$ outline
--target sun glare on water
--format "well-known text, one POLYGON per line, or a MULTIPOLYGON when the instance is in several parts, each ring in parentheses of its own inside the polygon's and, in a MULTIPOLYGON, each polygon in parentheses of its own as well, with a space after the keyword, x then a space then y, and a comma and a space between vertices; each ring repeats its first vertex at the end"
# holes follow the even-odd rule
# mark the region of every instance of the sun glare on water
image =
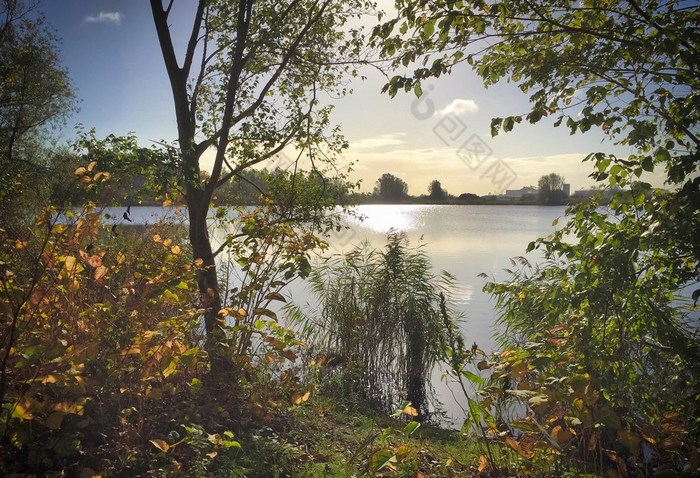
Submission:
POLYGON ((364 205, 357 208, 358 215, 364 219, 360 220, 355 218, 350 219, 363 227, 377 233, 385 234, 392 230, 407 232, 417 229, 422 225, 421 216, 416 212, 424 206, 416 205, 364 205))

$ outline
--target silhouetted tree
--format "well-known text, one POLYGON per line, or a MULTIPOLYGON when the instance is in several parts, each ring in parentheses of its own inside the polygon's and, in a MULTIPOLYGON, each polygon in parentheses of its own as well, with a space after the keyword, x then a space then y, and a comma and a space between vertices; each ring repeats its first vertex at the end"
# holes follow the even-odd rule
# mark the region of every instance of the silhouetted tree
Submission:
POLYGON ((556 173, 551 173, 541 177, 538 182, 539 194, 540 201, 544 204, 554 205, 555 204, 561 204, 565 198, 564 189, 564 178, 556 173))
POLYGON ((374 195, 378 197, 379 199, 387 201, 399 201, 405 199, 407 195, 408 186, 403 180, 389 173, 384 173, 377 181, 374 190, 374 195))
POLYGON ((448 195, 447 191, 442 188, 440 181, 434 180, 430 183, 429 190, 429 198, 436 200, 445 200, 448 195))
POLYGON ((473 193, 463 193, 459 195, 459 199, 461 200, 474 201, 479 199, 481 198, 477 195, 473 193))

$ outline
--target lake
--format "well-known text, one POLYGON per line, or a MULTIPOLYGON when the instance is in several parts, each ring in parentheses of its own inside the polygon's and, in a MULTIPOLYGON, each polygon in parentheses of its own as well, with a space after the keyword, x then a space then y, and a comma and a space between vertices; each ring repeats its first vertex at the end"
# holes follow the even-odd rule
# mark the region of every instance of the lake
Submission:
MULTIPOLYGON (((358 215, 364 217, 362 221, 352 216, 346 220, 350 228, 337 233, 330 238, 330 253, 344 252, 365 240, 377 248, 383 248, 390 230, 404 231, 413 246, 422 242, 435 270, 446 270, 456 277, 458 285, 455 307, 463 314, 462 330, 467 344, 475 342, 488 353, 494 349, 494 328, 496 313, 491 297, 482 291, 485 281, 479 274, 485 273, 497 280, 505 280, 508 276, 504 269, 511 267, 509 258, 524 255, 528 244, 537 238, 549 235, 554 229, 552 222, 564 215, 565 207, 465 205, 364 205, 356 207, 358 215)), ((136 224, 152 223, 173 214, 173 210, 148 207, 131 207, 131 217, 136 224)), ((433 379, 439 398, 443 403, 449 416, 454 417, 458 426, 461 410, 452 393, 440 380, 438 371, 433 379)), ((288 291, 294 301, 307 302, 310 298, 303 283, 299 281, 291 285, 288 291)), ((122 218, 123 207, 108 212, 116 218, 122 218)), ((537 260, 538 254, 532 253, 526 256, 532 260, 537 260)))

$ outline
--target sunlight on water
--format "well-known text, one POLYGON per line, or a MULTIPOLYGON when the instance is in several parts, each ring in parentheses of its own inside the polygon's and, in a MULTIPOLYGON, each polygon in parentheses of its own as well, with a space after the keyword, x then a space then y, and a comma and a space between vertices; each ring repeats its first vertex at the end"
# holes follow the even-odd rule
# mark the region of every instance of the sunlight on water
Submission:
POLYGON ((392 230, 408 232, 422 227, 421 215, 417 212, 426 212, 426 206, 418 205, 364 205, 357 207, 357 213, 364 218, 361 222, 356 218, 351 218, 350 221, 374 232, 385 234, 392 230))
POLYGON ((474 293, 472 285, 466 285, 457 283, 452 290, 452 294, 451 298, 454 304, 468 304, 472 300, 474 293))

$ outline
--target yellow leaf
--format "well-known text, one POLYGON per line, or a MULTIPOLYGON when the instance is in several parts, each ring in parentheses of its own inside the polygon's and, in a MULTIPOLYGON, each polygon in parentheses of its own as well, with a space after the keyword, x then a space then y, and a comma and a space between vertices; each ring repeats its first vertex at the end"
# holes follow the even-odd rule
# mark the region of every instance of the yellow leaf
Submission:
POLYGON ((104 183, 105 182, 112 176, 109 172, 99 172, 93 176, 93 181, 96 182, 99 180, 104 183))
POLYGON ((396 449, 395 454, 398 463, 399 462, 403 462, 405 458, 409 456, 410 452, 409 448, 405 445, 401 445, 396 449))
POLYGON ((57 383, 57 378, 53 375, 48 375, 40 379, 43 384, 53 383, 57 383))
POLYGON ((163 245, 167 247, 169 247, 172 242, 172 240, 171 239, 167 239, 163 241, 163 245))
POLYGON ((76 272, 78 264, 76 258, 73 256, 66 256, 64 262, 64 268, 69 274, 73 274, 76 272))
POLYGON ((300 394, 296 393, 292 395, 292 401, 295 405, 299 405, 305 402, 309 399, 311 395, 311 391, 308 391, 303 394, 300 394))
POLYGON ((19 404, 16 404, 13 410, 12 415, 13 418, 18 418, 22 420, 28 420, 33 418, 32 411, 19 404))
POLYGON ((180 246, 176 245, 173 245, 171 249, 171 252, 176 255, 178 255, 182 252, 180 246))
POLYGON ((162 206, 163 207, 169 207, 173 205, 173 204, 172 200, 168 199, 167 199, 163 201, 162 206))
POLYGON ((486 456, 484 455, 480 455, 479 457, 478 464, 477 468, 479 472, 480 473, 484 472, 487 469, 488 465, 488 460, 486 456))
POLYGON ((153 237, 153 241, 157 243, 161 242, 162 240, 161 236, 159 234, 155 234, 153 237))
POLYGON ((416 408, 415 408, 409 404, 403 409, 403 413, 409 416, 418 416, 418 412, 416 408))
POLYGON ((107 267, 101 265, 96 268, 95 267, 94 276, 95 281, 100 282, 106 275, 108 271, 107 267))
POLYGON ((77 403, 64 402, 60 402, 52 406, 54 411, 61 411, 67 414, 70 413, 72 414, 83 415, 84 408, 81 404, 77 403))
POLYGON ((157 448, 165 453, 167 453, 170 448, 170 446, 168 443, 161 439, 151 439, 150 442, 151 443, 157 448))
POLYGON ((656 445, 657 441, 652 437, 649 435, 642 432, 641 435, 644 440, 653 445, 656 445))
POLYGON ((74 175, 79 176, 81 176, 87 173, 87 169, 84 167, 79 167, 74 171, 74 175))
POLYGON ((167 378, 167 377, 171 375, 176 371, 177 365, 176 360, 172 360, 162 372, 163 376, 167 378))
POLYGON ((558 425, 552 429, 551 434, 552 438, 560 445, 566 445, 575 435, 568 429, 563 428, 558 425))
POLYGON ((197 267, 201 267, 203 264, 203 259, 199 258, 196 258, 194 261, 194 265, 197 267))
POLYGON ((97 163, 95 162, 97 161, 93 161, 89 163, 87 167, 87 171, 91 172, 95 167, 97 163))

